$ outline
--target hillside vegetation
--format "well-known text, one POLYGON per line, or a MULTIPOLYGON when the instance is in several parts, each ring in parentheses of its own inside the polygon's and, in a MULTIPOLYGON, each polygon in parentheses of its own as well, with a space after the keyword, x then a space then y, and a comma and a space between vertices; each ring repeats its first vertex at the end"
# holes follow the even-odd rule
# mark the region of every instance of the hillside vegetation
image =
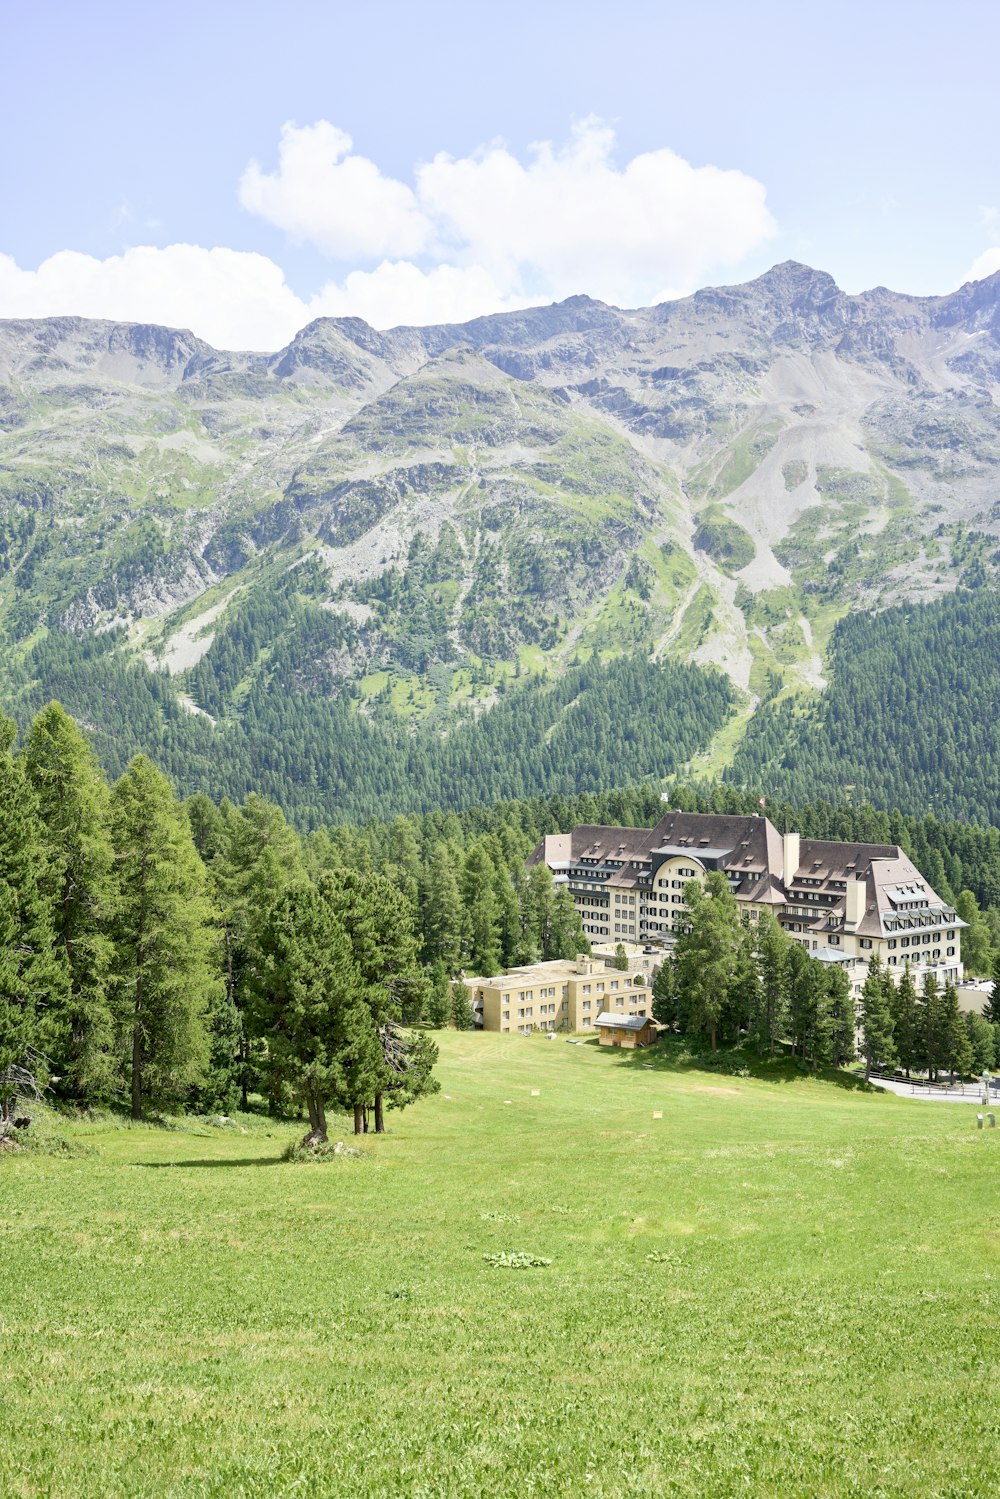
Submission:
POLYGON ((960 1492, 996 1458, 987 1392, 997 1375, 996 1213, 991 1206, 1000 1135, 974 1130, 974 1109, 872 1096, 776 1066, 751 1079, 706 1072, 669 1053, 652 1067, 590 1045, 451 1033, 441 1037, 441 1093, 364 1143, 364 1156, 316 1167, 280 1161, 294 1128, 251 1118, 126 1128, 107 1116, 66 1128, 83 1157, 23 1156, 0 1163, 0 1215, 5 1241, 5 1441, 0 1448, 0 1488, 7 1493, 248 1495, 309 1492, 376 1495, 453 1492, 599 1495, 960 1492), (520 1251, 543 1262, 528 1270, 492 1268, 488 1258, 520 1251))
MULTIPOLYGON (((823 273, 789 262, 744 286, 711 289, 653 308, 625 312, 585 298, 452 326, 378 332, 356 319, 320 319, 274 355, 217 352, 184 331, 70 318, 0 323, 0 704, 22 719, 55 695, 94 731, 109 769, 136 747, 155 753, 183 787, 236 795, 263 785, 304 823, 553 789, 538 743, 512 758, 506 743, 569 736, 589 787, 668 774, 689 759, 723 771, 751 725, 744 771, 766 764, 776 777, 809 759, 801 715, 835 678, 843 695, 871 679, 868 656, 885 642, 853 620, 873 609, 991 587, 998 574, 1000 274, 941 298, 904 298, 881 289, 850 298, 823 273), (779 698, 786 716, 753 732, 759 707, 779 698), (642 730, 652 702, 679 708, 642 730), (614 722, 590 733, 605 700, 614 722), (845 679, 848 646, 859 676, 845 679)), ((959 714, 950 731, 922 693, 908 705, 930 767, 907 765, 899 713, 876 725, 892 798, 916 811, 942 784, 935 765, 981 758, 959 714)), ((838 709, 821 710, 825 784, 841 782, 858 750, 838 709)), ((980 817, 1000 815, 990 781, 960 785, 943 811, 980 817)), ((924 638, 927 672, 947 678, 951 614, 924 638)))

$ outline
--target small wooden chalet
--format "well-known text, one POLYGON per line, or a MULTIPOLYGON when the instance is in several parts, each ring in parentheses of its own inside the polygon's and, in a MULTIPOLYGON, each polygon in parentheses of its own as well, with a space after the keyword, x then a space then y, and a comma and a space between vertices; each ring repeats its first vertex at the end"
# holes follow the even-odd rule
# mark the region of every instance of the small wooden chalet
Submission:
POLYGON ((601 1045, 633 1049, 646 1046, 655 1042, 657 1035, 657 1024, 651 1019, 636 1015, 628 1015, 603 1012, 597 1016, 595 1023, 601 1045))

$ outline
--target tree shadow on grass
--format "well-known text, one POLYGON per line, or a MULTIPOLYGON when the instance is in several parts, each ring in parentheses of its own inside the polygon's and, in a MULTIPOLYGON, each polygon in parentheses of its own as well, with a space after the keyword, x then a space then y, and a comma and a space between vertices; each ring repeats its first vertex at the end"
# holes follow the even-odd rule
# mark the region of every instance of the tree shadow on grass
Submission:
POLYGON ((655 1044, 647 1048, 627 1051, 616 1048, 616 1061, 624 1070, 687 1075, 697 1074, 720 1081, 753 1079, 776 1084, 800 1082, 808 1078, 851 1092, 875 1092, 859 1077, 841 1069, 825 1068, 815 1072, 804 1067, 785 1050, 770 1058, 739 1046, 720 1046, 715 1055, 693 1049, 690 1039, 678 1036, 661 1036, 655 1044))
POLYGON ((139 1169, 172 1169, 176 1170, 195 1169, 217 1169, 276 1166, 283 1164, 282 1157, 272 1155, 263 1157, 209 1159, 198 1159, 158 1162, 133 1162, 139 1169))

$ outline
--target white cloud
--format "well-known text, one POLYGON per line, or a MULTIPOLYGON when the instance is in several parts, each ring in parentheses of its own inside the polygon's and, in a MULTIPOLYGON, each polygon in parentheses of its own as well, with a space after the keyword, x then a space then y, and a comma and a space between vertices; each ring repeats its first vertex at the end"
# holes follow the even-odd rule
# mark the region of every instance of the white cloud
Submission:
POLYGON ((537 298, 507 294, 484 267, 476 265, 461 267, 443 264, 426 271, 407 261, 385 261, 374 270, 350 272, 341 286, 329 283, 310 304, 314 315, 356 315, 379 327, 390 327, 406 323, 419 325, 444 322, 463 322, 483 314, 531 305, 537 298))
POLYGON ((458 245, 462 260, 483 264, 507 285, 543 283, 557 299, 580 291, 626 306, 650 301, 664 284, 692 290, 713 267, 738 263, 773 234, 775 227, 765 202, 765 187, 741 172, 693 166, 666 148, 638 155, 620 169, 613 160, 614 132, 599 121, 590 118, 576 127, 567 146, 558 151, 548 142, 535 146, 526 165, 501 145, 459 161, 441 154, 417 172, 418 198, 447 241, 458 245))
POLYGON ((326 121, 302 128, 287 122, 280 135, 278 171, 266 175, 255 160, 249 163, 241 178, 238 192, 241 204, 286 231, 294 240, 310 242, 332 257, 343 261, 420 254, 431 238, 431 230, 410 186, 382 175, 378 167, 367 158, 351 154, 352 140, 348 134, 326 121))
POLYGON ((615 133, 597 119, 578 123, 566 144, 538 143, 523 161, 500 142, 459 160, 442 153, 415 169, 412 185, 384 175, 374 162, 353 153, 351 137, 327 121, 283 128, 274 172, 250 161, 239 182, 240 203, 299 241, 313 244, 334 261, 328 282, 305 300, 289 287, 280 266, 262 254, 184 244, 133 247, 104 260, 62 250, 31 271, 0 254, 0 317, 89 316, 186 326, 217 347, 271 349, 281 346, 311 318, 324 315, 359 315, 378 327, 455 320, 584 293, 623 305, 640 305, 691 291, 719 272, 738 266, 776 231, 761 183, 739 171, 693 166, 667 148, 641 153, 619 167, 614 158, 615 133))
POLYGON ((313 297, 303 301, 286 283, 282 269, 267 257, 254 253, 179 244, 162 248, 137 247, 104 261, 72 251, 57 252, 34 271, 23 270, 9 257, 0 255, 0 318, 30 318, 66 315, 152 323, 188 328, 217 348, 272 350, 285 345, 308 321, 321 316, 360 316, 377 326, 463 320, 527 303, 506 296, 481 267, 438 266, 426 272, 407 262, 384 262, 371 272, 351 272, 342 284, 328 283, 313 297))
POLYGON ((1000 270, 1000 244, 990 248, 981 253, 975 260, 962 278, 963 283, 983 279, 1000 270))
POLYGON ((21 270, 10 257, 0 255, 0 317, 23 318, 69 315, 157 323, 188 328, 217 347, 271 349, 282 346, 313 314, 286 284, 281 268, 265 256, 222 248, 209 249, 177 243, 163 248, 136 247, 104 260, 71 251, 59 251, 33 271, 21 270))

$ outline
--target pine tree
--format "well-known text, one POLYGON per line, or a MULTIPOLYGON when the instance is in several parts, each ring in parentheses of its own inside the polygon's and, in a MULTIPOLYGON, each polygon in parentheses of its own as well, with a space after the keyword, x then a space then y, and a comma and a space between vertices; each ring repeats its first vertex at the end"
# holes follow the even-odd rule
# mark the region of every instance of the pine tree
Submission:
POLYGON ((404 1014, 420 1014, 426 993, 426 978, 417 961, 417 939, 413 930, 411 907, 397 885, 381 874, 362 875, 350 869, 322 874, 318 882, 323 897, 347 934, 361 979, 363 996, 374 1028, 385 1049, 384 1066, 370 1096, 353 1100, 356 1107, 374 1106, 376 1132, 384 1132, 383 1095, 390 1082, 391 1062, 389 1047, 393 1034, 388 1027, 403 1020, 404 1014))
POLYGON ((894 1040, 899 1064, 909 1078, 912 1069, 921 1065, 921 1053, 918 1011, 918 995, 908 962, 898 985, 894 985, 890 997, 890 1011, 893 1024, 894 1040))
POLYGON ((246 1024, 254 977, 260 958, 260 937, 268 912, 281 891, 305 877, 301 843, 279 808, 253 793, 240 808, 224 805, 212 834, 215 851, 208 866, 212 890, 222 929, 222 964, 226 995, 213 1009, 211 1028, 212 1061, 206 1087, 213 1096, 229 1098, 234 1083, 246 1108, 249 1093, 258 1083, 258 1071, 246 1024), (231 1081, 223 1075, 228 1064, 233 1076, 231 1081))
POLYGON ((445 843, 436 843, 423 872, 420 901, 421 923, 424 956, 428 962, 442 961, 450 976, 457 971, 461 961, 462 904, 458 881, 455 871, 455 852, 445 843))
POLYGON ((726 1013, 723 1017, 723 1024, 730 1032, 734 1041, 738 1039, 741 1031, 750 1032, 762 1009, 763 1003, 763 993, 756 952, 756 933, 748 922, 742 929, 734 979, 726 1013))
POLYGON ((844 1067, 856 1058, 856 1017, 849 976, 841 964, 831 964, 827 976, 827 1004, 829 1051, 829 1063, 835 1067, 844 1067))
POLYGON ((451 998, 449 974, 443 962, 439 960, 431 969, 430 989, 424 1008, 424 1022, 432 1029, 443 1029, 449 1024, 451 1017, 451 998))
POLYGON ((758 1050, 773 1053, 779 1039, 784 1033, 787 1022, 789 967, 789 955, 793 944, 770 911, 763 911, 758 918, 756 938, 756 954, 761 987, 761 1004, 758 1013, 750 1018, 750 1039, 758 1050))
POLYGON ((865 1080, 869 1079, 872 1067, 876 1063, 891 1067, 896 1061, 891 1016, 880 963, 877 953, 870 962, 868 975, 862 989, 862 1047, 865 1063, 865 1080))
POLYGON ((7 1119, 14 1095, 2 1082, 11 1066, 24 1065, 35 1048, 41 1046, 48 1016, 61 1014, 68 993, 69 977, 62 951, 54 946, 50 901, 46 898, 43 836, 34 795, 19 763, 11 756, 15 730, 11 721, 0 718, 0 955, 0 1118, 7 1119))
POLYGON ((584 932, 580 915, 569 889, 564 886, 556 891, 552 907, 552 914, 547 943, 544 952, 545 959, 562 959, 568 961, 582 955, 590 955, 590 944, 584 932))
POLYGON ((456 1030, 464 1031, 473 1030, 475 1022, 470 991, 466 985, 459 979, 455 979, 451 987, 451 1021, 456 1030))
POLYGON ((939 1069, 947 1066, 947 1036, 943 1014, 942 996, 934 972, 927 972, 923 980, 919 1016, 919 1026, 922 1042, 922 1065, 926 1068, 929 1081, 936 1082, 939 1069))
POLYGON ((992 1026, 1000 1028, 1000 948, 995 954, 992 969, 992 987, 983 1008, 983 1015, 992 1026))
POLYGON ((114 1086, 113 1025, 107 991, 113 950, 108 932, 112 911, 112 854, 109 789, 86 738, 58 703, 51 703, 36 716, 27 735, 21 763, 36 800, 45 844, 44 887, 49 903, 55 942, 65 958, 70 980, 64 1007, 50 1013, 46 1046, 65 1094, 82 1102, 110 1095, 114 1086))
POLYGON ((496 894, 496 871, 482 843, 475 843, 465 857, 460 884, 463 907, 463 945, 469 968, 475 973, 486 976, 497 973, 501 965, 500 925, 496 894))
POLYGON ((972 1056, 972 1070, 977 1077, 991 1072, 996 1064, 996 1050, 994 1028, 981 1014, 966 1013, 965 1019, 972 1056))
POLYGON ((628 967, 628 959, 625 947, 620 941, 616 946, 614 960, 614 966, 617 971, 626 971, 628 967))
POLYGON ((115 858, 115 894, 112 933, 115 949, 111 994, 116 1030, 129 1082, 132 1116, 139 1119, 147 1103, 176 1103, 204 1074, 210 1053, 209 1017, 217 999, 219 946, 204 870, 195 850, 187 818, 164 777, 144 756, 137 756, 112 791, 112 835, 115 858))
POLYGON ((672 956, 666 955, 655 973, 652 984, 652 1015, 659 1024, 673 1028, 679 1022, 676 986, 676 969, 672 956))
POLYGON ((973 1068, 973 1053, 966 1024, 960 1008, 957 989, 949 982, 945 987, 942 999, 942 1028, 945 1041, 945 1062, 953 1076, 957 1074, 961 1079, 970 1076, 973 1068))
POLYGON ((688 910, 688 927, 679 936, 675 947, 678 989, 687 1028, 693 1032, 708 1031, 712 1052, 716 1052, 718 1024, 727 1004, 735 976, 741 931, 737 906, 724 875, 713 870, 706 876, 704 886, 697 881, 689 881, 684 892, 688 910))
POLYGON ((364 984, 348 935, 331 905, 318 886, 305 881, 288 886, 276 899, 261 933, 261 964, 256 976, 249 1023, 266 1045, 266 1064, 272 1075, 272 1087, 289 1086, 306 1104, 310 1125, 308 1141, 321 1143, 328 1138, 327 1109, 354 1109, 356 1132, 362 1128, 358 1101, 373 1098, 383 1065, 382 1051, 370 1010, 364 1000, 364 984))
POLYGON ((961 937, 961 953, 965 971, 971 976, 986 976, 990 974, 993 955, 990 948, 990 936, 988 927, 981 913, 975 895, 970 890, 962 890, 957 898, 955 907, 958 918, 968 924, 961 937))

